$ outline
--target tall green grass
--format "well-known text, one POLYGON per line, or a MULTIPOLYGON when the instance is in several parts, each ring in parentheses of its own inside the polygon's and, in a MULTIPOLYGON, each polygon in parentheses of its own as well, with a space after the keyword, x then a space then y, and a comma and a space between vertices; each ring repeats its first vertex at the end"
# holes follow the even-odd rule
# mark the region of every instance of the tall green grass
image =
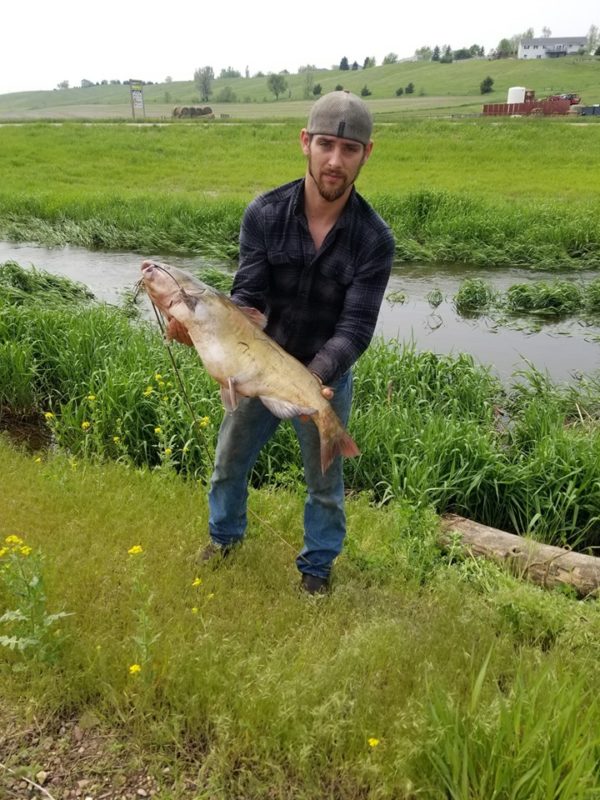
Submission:
MULTIPOLYGON (((151 252, 193 252, 226 259, 237 257, 239 224, 244 207, 257 193, 302 175, 305 166, 297 142, 298 126, 288 122, 276 125, 264 123, 201 127, 40 125, 0 128, 0 169, 6 178, 0 191, 0 235, 10 239, 151 252)), ((486 120, 465 122, 421 121, 380 126, 375 132, 376 149, 360 176, 358 187, 394 230, 399 260, 466 263, 485 266, 592 267, 600 264, 600 203, 594 181, 584 183, 573 180, 583 160, 591 174, 600 167, 596 126, 584 127, 542 121, 490 124, 486 120)))
MULTIPOLYGON (((355 401, 350 430, 361 448, 361 457, 346 460, 347 487, 353 492, 367 492, 376 504, 403 497, 414 506, 456 511, 488 524, 532 534, 547 541, 596 546, 600 540, 600 380, 593 378, 570 387, 554 385, 533 369, 523 375, 508 390, 468 356, 447 357, 375 341, 355 367, 355 401)), ((222 412, 217 386, 205 373, 194 349, 173 345, 181 386, 159 333, 151 323, 132 321, 123 310, 101 305, 44 307, 37 301, 18 305, 0 301, 0 346, 5 349, 7 367, 0 370, 0 396, 5 406, 44 414, 58 444, 77 456, 121 459, 128 463, 173 469, 191 477, 206 477, 222 412)), ((283 424, 259 458, 252 478, 255 485, 297 486, 301 470, 299 448, 291 425, 283 424)))

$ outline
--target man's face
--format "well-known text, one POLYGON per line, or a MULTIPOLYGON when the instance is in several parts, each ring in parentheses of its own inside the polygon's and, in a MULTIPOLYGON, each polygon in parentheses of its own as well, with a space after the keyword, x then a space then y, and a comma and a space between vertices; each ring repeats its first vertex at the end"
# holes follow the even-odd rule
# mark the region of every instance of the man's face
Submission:
POLYGON ((351 187, 357 178, 362 166, 367 160, 371 152, 372 146, 371 142, 366 146, 352 140, 326 135, 317 134, 310 136, 304 128, 301 134, 301 140, 303 151, 307 158, 307 174, 314 182, 321 197, 327 201, 334 202, 344 195, 351 187))

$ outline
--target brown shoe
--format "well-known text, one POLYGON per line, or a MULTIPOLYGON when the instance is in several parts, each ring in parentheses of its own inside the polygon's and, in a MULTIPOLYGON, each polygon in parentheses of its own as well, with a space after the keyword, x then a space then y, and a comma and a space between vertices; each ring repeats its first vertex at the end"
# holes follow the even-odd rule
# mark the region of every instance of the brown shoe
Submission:
POLYGON ((216 564, 223 560, 230 555, 236 545, 221 546, 211 540, 208 544, 199 550, 195 558, 195 562, 199 565, 210 563, 216 564))
POLYGON ((300 585, 301 590, 312 595, 323 595, 327 593, 329 589, 329 583, 328 579, 316 576, 306 573, 302 573, 300 585))

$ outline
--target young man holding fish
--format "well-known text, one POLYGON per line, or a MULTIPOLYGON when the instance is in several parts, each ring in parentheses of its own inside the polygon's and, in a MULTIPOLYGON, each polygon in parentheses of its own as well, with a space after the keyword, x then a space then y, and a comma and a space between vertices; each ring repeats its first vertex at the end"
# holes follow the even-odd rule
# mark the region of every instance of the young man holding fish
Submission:
MULTIPOLYGON (((372 150, 372 116, 361 99, 347 92, 337 91, 323 96, 314 104, 306 127, 300 133, 300 143, 308 164, 304 178, 274 189, 251 202, 244 215, 240 235, 240 259, 231 294, 234 303, 251 311, 255 318, 266 317, 266 331, 283 349, 304 364, 315 377, 344 427, 350 416, 352 389, 352 366, 371 341, 393 261, 394 241, 390 229, 353 187, 372 150)), ((308 494, 304 515, 304 547, 295 561, 301 574, 301 588, 314 595, 328 590, 332 564, 341 551, 346 532, 342 455, 356 455, 359 451, 346 441, 328 468, 323 472, 318 427, 290 412, 273 414, 258 397, 243 397, 233 412, 225 415, 219 435, 209 498, 209 529, 211 541, 199 556, 201 562, 222 557, 243 540, 247 523, 246 507, 248 477, 262 447, 273 436, 282 416, 291 416, 301 447, 308 494)), ((174 322, 169 331, 182 341, 174 322)))

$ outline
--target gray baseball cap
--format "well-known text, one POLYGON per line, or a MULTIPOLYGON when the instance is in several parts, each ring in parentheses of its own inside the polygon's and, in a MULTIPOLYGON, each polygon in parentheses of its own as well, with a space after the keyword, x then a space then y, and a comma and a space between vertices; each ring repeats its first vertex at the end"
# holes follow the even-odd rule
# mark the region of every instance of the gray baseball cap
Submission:
POLYGON ((371 114, 364 102, 357 96, 347 91, 333 91, 320 98, 313 106, 310 113, 307 128, 308 134, 320 134, 334 136, 358 141, 364 145, 368 145, 371 137, 373 122, 371 114))

